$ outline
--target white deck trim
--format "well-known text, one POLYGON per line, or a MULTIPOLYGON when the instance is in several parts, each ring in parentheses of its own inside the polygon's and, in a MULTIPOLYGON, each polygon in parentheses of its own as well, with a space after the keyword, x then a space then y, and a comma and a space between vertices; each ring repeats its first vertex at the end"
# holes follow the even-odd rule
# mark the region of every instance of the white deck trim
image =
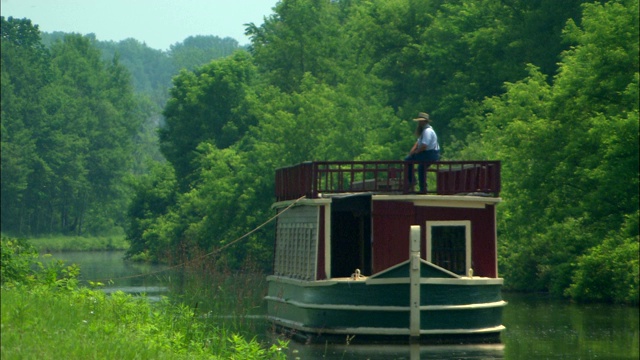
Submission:
MULTIPOLYGON (((474 277, 472 278, 464 277, 462 278, 422 278, 420 282, 422 284, 452 285, 466 286, 483 285, 503 285, 504 280, 501 278, 486 278, 474 277)), ((400 284, 409 284, 409 279, 405 277, 402 278, 369 279, 365 282, 369 285, 400 284)))
MULTIPOLYGON (((341 334, 356 335, 410 335, 408 328, 388 328, 366 327, 329 328, 318 328, 305 326, 301 323, 272 316, 268 316, 267 319, 280 325, 309 333, 341 334)), ((499 326, 475 329, 440 329, 420 330, 420 335, 436 335, 441 334, 445 335, 466 334, 477 334, 501 332, 506 328, 502 325, 499 326)))
MULTIPOLYGON (((320 304, 306 303, 294 300, 286 300, 281 298, 270 296, 266 296, 263 298, 267 301, 289 304, 301 308, 310 309, 333 310, 366 311, 406 312, 410 311, 410 306, 391 306, 369 305, 334 304, 320 304)), ((496 302, 475 304, 453 305, 427 305, 419 306, 419 311, 435 311, 458 310, 470 310, 503 307, 507 305, 506 301, 501 300, 496 302)))
MULTIPOLYGON (((301 280, 287 277, 274 275, 270 275, 266 277, 267 281, 278 282, 299 286, 307 287, 322 286, 329 286, 337 284, 339 281, 336 281, 336 279, 326 280, 309 281, 305 280, 301 280)), ((346 282, 347 278, 339 278, 343 281, 340 282, 346 282)), ((355 280, 351 280, 352 282, 356 282, 355 280)))
MULTIPOLYGON (((374 279, 377 280, 386 273, 392 272, 397 268, 408 265, 411 266, 410 260, 408 259, 381 271, 369 277, 369 282, 374 279)), ((463 278, 463 276, 458 275, 448 270, 437 265, 420 258, 420 263, 438 270, 438 271, 442 272, 451 276, 451 278, 458 279, 463 278)))
POLYGON ((469 196, 453 195, 390 195, 374 194, 371 198, 375 201, 411 201, 415 206, 434 207, 450 207, 473 208, 483 208, 487 205, 497 204, 503 200, 499 197, 469 196))
POLYGON ((296 206, 309 205, 322 206, 320 205, 330 204, 332 200, 329 198, 319 198, 311 199, 305 198, 298 201, 296 200, 287 200, 273 203, 271 207, 273 209, 278 209, 287 207, 293 203, 297 201, 296 206))
MULTIPOLYGON (((497 204, 503 200, 499 197, 491 197, 467 195, 417 195, 413 194, 403 195, 394 195, 372 194, 372 200, 377 201, 408 201, 412 202, 417 206, 444 207, 484 208, 486 205, 497 204)), ((321 197, 319 198, 309 199, 307 198, 299 200, 297 205, 312 205, 319 206, 332 203, 332 197, 321 197)), ((271 207, 275 209, 287 207, 297 200, 284 200, 286 201, 275 202, 271 207)))
MULTIPOLYGON (((335 278, 327 280, 307 281, 273 275, 268 275, 266 281, 278 282, 305 287, 324 286, 331 286, 340 283, 364 283, 368 285, 401 284, 410 284, 409 277, 375 279, 377 278, 367 278, 356 280, 349 278, 335 278)), ((459 278, 422 278, 419 283, 423 284, 452 285, 468 286, 477 285, 503 285, 504 280, 501 278, 465 277, 459 278)))

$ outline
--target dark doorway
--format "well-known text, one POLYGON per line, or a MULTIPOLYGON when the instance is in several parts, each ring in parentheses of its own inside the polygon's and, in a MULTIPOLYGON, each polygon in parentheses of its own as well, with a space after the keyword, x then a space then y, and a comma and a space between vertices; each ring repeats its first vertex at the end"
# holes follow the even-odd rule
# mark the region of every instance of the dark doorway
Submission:
POLYGON ((433 226, 431 229, 431 236, 432 262, 437 265, 446 269, 456 274, 465 276, 466 272, 466 230, 465 226, 433 226))
POLYGON ((349 277, 354 273, 355 269, 359 269, 363 275, 370 275, 372 270, 371 261, 371 194, 359 194, 350 196, 333 198, 331 209, 331 277, 349 277))

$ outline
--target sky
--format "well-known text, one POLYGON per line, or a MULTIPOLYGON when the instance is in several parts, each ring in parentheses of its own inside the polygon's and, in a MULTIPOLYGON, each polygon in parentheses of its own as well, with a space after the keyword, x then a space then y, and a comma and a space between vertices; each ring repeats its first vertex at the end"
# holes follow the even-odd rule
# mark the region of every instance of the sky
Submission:
POLYGON ((278 0, 1 0, 0 14, 5 17, 27 18, 43 32, 51 32, 58 31, 85 34, 94 33, 97 39, 103 41, 117 41, 133 38, 154 49, 168 50, 171 45, 181 42, 189 36, 204 35, 213 35, 221 38, 230 37, 236 40, 241 45, 249 44, 249 39, 244 34, 247 23, 253 23, 258 26, 264 23, 264 18, 271 15, 278 0))

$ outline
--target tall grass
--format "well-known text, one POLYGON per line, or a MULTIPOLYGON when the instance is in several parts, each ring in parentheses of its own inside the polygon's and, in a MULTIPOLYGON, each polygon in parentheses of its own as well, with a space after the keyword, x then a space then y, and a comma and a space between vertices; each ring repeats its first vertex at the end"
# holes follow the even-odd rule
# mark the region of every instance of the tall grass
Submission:
POLYGON ((129 244, 126 240, 124 235, 112 235, 108 236, 52 236, 33 238, 28 239, 31 244, 41 253, 67 251, 91 251, 114 250, 125 250, 129 248, 129 244))
POLYGON ((266 359, 285 358, 276 348, 263 349, 256 340, 247 341, 221 327, 214 327, 197 319, 190 307, 171 303, 166 300, 154 305, 142 297, 135 297, 118 292, 108 297, 101 292, 85 289, 73 292, 57 292, 45 287, 27 289, 23 288, 2 288, 2 349, 1 354, 3 359, 202 359, 230 358, 255 359, 266 359))
POLYGON ((34 252, 25 242, 2 238, 2 264, 3 272, 1 294, 1 357, 9 359, 252 359, 285 359, 285 354, 280 348, 286 344, 266 346, 255 339, 248 340, 221 323, 199 316, 197 308, 164 298, 159 302, 150 302, 146 298, 128 295, 121 292, 106 295, 101 291, 78 286, 77 275, 80 270, 73 266, 67 267, 59 263, 46 267, 39 264, 39 270, 35 271, 33 266, 25 267, 25 260, 34 259, 34 252))
POLYGON ((167 281, 171 296, 177 301, 191 305, 198 313, 200 317, 248 337, 265 334, 266 329, 264 296, 267 292, 267 284, 265 275, 250 259, 238 270, 232 270, 214 256, 205 256, 200 254, 189 260, 181 259, 181 268, 171 281, 167 281))

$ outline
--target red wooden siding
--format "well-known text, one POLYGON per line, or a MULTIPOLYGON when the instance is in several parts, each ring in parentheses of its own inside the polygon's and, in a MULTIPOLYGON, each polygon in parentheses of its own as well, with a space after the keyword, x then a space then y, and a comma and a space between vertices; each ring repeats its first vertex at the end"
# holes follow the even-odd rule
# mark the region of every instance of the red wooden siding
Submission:
POLYGON ((415 219, 415 209, 412 203, 391 201, 374 201, 372 211, 373 230, 372 231, 373 241, 372 245, 373 249, 372 253, 373 273, 376 273, 408 259, 409 257, 409 248, 410 226, 416 224, 415 219))
POLYGON ((474 276, 479 276, 497 278, 496 259, 497 253, 495 237, 495 205, 488 205, 483 209, 459 208, 435 207, 415 207, 416 217, 422 229, 422 254, 424 258, 424 245, 426 242, 426 234, 425 223, 428 221, 442 221, 465 220, 471 221, 472 263, 472 267, 474 271, 474 276))

